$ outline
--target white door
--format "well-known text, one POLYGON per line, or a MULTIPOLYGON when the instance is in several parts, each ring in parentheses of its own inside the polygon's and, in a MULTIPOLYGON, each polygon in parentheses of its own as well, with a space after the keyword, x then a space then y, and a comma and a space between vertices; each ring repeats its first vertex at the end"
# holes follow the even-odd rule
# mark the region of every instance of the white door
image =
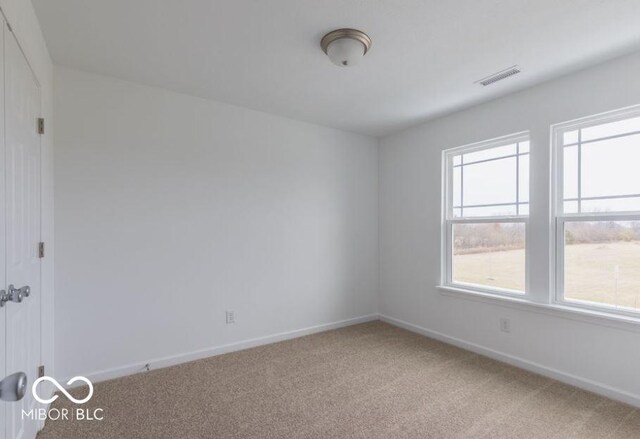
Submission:
MULTIPOLYGON (((5 260, 6 250, 6 241, 4 233, 6 212, 5 207, 5 150, 2 141, 4 138, 4 105, 0 105, 0 290, 4 291, 7 285, 5 272, 6 264, 5 260)), ((6 316, 6 305, 0 308, 0 380, 7 376, 6 371, 5 336, 6 316)), ((5 439, 6 421, 6 409, 9 403, 0 401, 0 439, 5 439)), ((4 69, 0 68, 0 104, 4 102, 4 89, 1 84, 4 84, 4 69)), ((4 47, 4 27, 4 22, 0 19, 0 24, 3 28, 0 32, 0 47, 4 47)), ((3 61, 4 51, 0 51, 0 67, 4 65, 3 61)))
POLYGON ((28 382, 26 396, 19 402, 4 403, 6 410, 6 439, 35 439, 38 427, 37 421, 22 417, 22 410, 28 411, 34 408, 36 403, 31 392, 31 385, 37 379, 40 362, 40 263, 38 247, 40 240, 40 138, 37 127, 41 109, 39 86, 15 38, 4 24, 4 34, 5 156, 5 198, 6 262, 5 287, 12 285, 17 288, 30 286, 30 294, 20 302, 8 302, 4 308, 5 318, 5 376, 17 372, 26 372, 28 382))

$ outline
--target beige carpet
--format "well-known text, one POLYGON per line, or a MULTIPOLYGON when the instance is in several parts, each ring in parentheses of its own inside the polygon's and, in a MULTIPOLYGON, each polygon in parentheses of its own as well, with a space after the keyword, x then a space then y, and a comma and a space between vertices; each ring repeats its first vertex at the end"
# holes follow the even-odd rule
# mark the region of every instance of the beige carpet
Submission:
MULTIPOLYGON (((145 438, 324 438, 599 438, 640 438, 640 410, 403 330, 380 322, 372 322, 115 380, 96 384, 94 398, 85 406, 105 408, 105 420, 88 422, 49 421, 38 439, 145 438)), ((62 396, 54 404, 55 408, 72 407, 62 396)), ((81 388, 76 394, 84 396, 81 388)))

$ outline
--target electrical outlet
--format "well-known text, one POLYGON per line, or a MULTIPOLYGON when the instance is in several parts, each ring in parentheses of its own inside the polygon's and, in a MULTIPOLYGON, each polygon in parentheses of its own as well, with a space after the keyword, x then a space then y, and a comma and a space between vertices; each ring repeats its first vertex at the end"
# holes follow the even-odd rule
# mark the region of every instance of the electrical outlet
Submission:
POLYGON ((226 324, 231 324, 235 323, 235 312, 233 311, 226 311, 226 324))
POLYGON ((500 331, 503 332, 508 333, 511 331, 511 327, 510 320, 506 318, 500 318, 500 331))

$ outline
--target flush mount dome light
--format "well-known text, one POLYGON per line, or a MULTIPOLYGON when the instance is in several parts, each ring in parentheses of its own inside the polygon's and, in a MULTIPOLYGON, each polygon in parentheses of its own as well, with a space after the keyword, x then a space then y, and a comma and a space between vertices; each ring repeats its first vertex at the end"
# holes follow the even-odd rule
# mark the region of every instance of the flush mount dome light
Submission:
POLYGON ((332 31, 325 35, 321 41, 321 48, 334 64, 341 67, 349 67, 357 64, 360 60, 368 51, 371 46, 371 39, 368 35, 361 31, 354 29, 345 28, 332 31))

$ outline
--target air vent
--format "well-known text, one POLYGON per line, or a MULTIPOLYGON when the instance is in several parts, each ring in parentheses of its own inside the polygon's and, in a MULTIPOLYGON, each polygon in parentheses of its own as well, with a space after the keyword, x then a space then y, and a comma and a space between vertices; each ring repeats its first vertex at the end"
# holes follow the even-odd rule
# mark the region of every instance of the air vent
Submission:
POLYGON ((474 82, 476 84, 480 84, 483 86, 487 86, 494 83, 502 80, 521 72, 521 68, 517 65, 508 68, 504 70, 498 72, 479 80, 474 82))

